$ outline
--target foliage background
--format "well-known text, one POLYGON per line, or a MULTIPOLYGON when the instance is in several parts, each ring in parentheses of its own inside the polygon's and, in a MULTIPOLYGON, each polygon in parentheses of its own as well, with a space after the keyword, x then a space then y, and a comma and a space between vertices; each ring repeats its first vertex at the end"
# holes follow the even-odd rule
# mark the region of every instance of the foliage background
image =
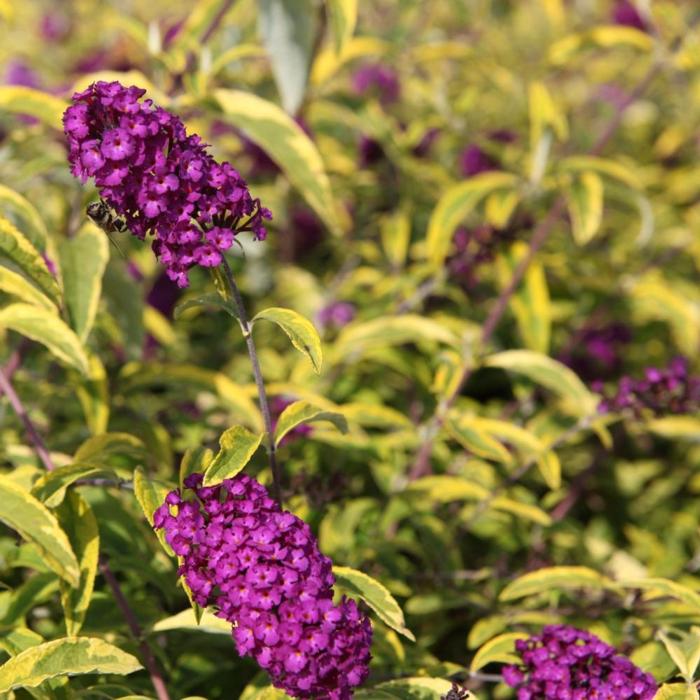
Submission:
MULTIPOLYGON (((481 698, 512 697, 496 674, 512 658, 513 640, 554 621, 591 629, 686 698, 698 698, 693 679, 700 655, 698 415, 600 416, 593 388, 685 355, 695 371, 700 344, 698 123, 700 115, 700 39, 694 2, 637 2, 644 28, 615 24, 613 3, 590 0, 465 0, 444 3, 327 1, 53 2, 0 0, 5 85, 0 86, 0 319, 3 370, 57 468, 75 464, 49 483, 36 444, 6 395, 0 402, 2 520, 8 525, 0 539, 0 645, 7 658, 73 633, 112 645, 109 649, 62 647, 62 657, 48 657, 48 676, 0 665, 0 687, 18 697, 121 697, 154 694, 147 672, 128 674, 142 654, 98 565, 97 547, 125 595, 174 697, 272 697, 251 661, 237 659, 228 632, 178 615, 189 607, 175 568, 146 521, 160 493, 176 484, 182 455, 197 460, 233 424, 261 431, 261 420, 243 339, 232 318, 201 304, 174 313, 176 303, 200 298, 214 289, 204 270, 193 271, 185 294, 166 281, 147 245, 119 236, 120 253, 83 215, 96 194, 72 179, 66 163, 60 116, 71 93, 98 78, 137 84, 203 136, 217 158, 230 160, 274 214, 267 242, 244 241, 230 259, 251 314, 267 307, 288 307, 316 323, 325 355, 320 374, 273 324, 256 324, 256 339, 268 392, 279 400, 303 400, 346 417, 347 432, 321 421, 281 445, 286 505, 312 524, 325 554, 380 581, 400 604, 415 643, 397 633, 402 618, 389 599, 377 605, 394 628, 375 618, 372 676, 359 697, 440 697, 456 677, 481 698), (394 68, 401 88, 396 102, 352 87, 355 71, 374 62, 394 68), (586 331, 623 325, 611 365, 595 361, 586 331), (476 146, 495 169, 466 174, 461 157, 476 146), (453 235, 458 227, 485 236, 465 252, 453 235), (327 318, 336 302, 351 304, 353 320, 327 318), (77 587, 71 548, 85 570, 77 587)), ((245 469, 270 481, 262 449, 245 469)))

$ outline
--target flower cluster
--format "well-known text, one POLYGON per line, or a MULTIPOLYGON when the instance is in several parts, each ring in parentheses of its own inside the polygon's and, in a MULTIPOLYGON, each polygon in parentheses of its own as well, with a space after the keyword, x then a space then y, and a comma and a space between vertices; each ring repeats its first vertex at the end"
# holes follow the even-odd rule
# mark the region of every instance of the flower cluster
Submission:
POLYGON ((516 641, 516 651, 522 659, 522 665, 511 665, 503 668, 503 678, 508 685, 517 689, 517 700, 651 700, 658 689, 652 675, 645 673, 624 656, 617 654, 615 649, 590 633, 563 625, 544 626, 541 634, 532 636, 528 639, 516 641))
POLYGON ((253 657, 268 673, 274 685, 294 697, 330 700, 349 700, 353 688, 363 682, 368 673, 372 632, 369 619, 359 611, 354 601, 345 599, 338 604, 333 603, 333 577, 330 559, 322 555, 308 525, 293 514, 282 510, 262 485, 247 475, 239 475, 214 487, 202 487, 202 474, 192 474, 185 479, 183 492, 172 490, 154 514, 154 528, 164 529, 167 541, 181 560, 180 571, 199 606, 215 605, 219 616, 234 624, 232 633, 239 654, 253 657))
POLYGON ((700 410, 700 376, 694 376, 689 373, 688 363, 685 357, 678 357, 673 359, 667 368, 646 368, 643 378, 637 380, 626 375, 619 381, 614 394, 606 395, 601 382, 593 382, 592 388, 604 396, 598 408, 601 413, 629 411, 638 417, 650 413, 656 416, 667 414, 685 414, 700 410))
POLYGON ((619 376, 623 363, 622 348, 632 340, 631 328, 627 324, 616 322, 600 325, 586 324, 572 334, 567 347, 560 352, 558 359, 569 367, 584 380, 588 381, 619 376))
POLYGON ((466 178, 472 177, 481 173, 500 169, 500 165, 488 154, 476 144, 471 144, 462 150, 459 157, 459 168, 462 175, 466 178))
POLYGON ((400 84, 398 76, 395 70, 389 66, 378 63, 372 63, 364 66, 357 70, 353 76, 353 87, 355 92, 359 95, 364 95, 372 92, 376 92, 380 100, 385 106, 395 102, 400 98, 400 84))
POLYGON ((64 129, 69 143, 69 158, 73 174, 84 182, 93 176, 101 196, 119 215, 124 217, 131 232, 142 240, 148 234, 154 234, 153 251, 166 268, 169 277, 182 287, 188 284, 188 271, 192 266, 215 267, 221 263, 223 252, 232 246, 235 234, 250 230, 258 240, 265 237, 264 218, 271 218, 270 212, 251 196, 245 181, 229 163, 216 163, 197 134, 188 135, 181 120, 147 99, 142 101, 145 90, 135 87, 125 87, 118 82, 98 82, 73 96, 73 103, 64 114, 64 129))
POLYGON ((349 302, 339 301, 334 301, 323 307, 319 310, 316 317, 319 324, 323 327, 332 327, 338 329, 344 327, 354 319, 356 312, 355 306, 349 302))
POLYGON ((632 27, 644 32, 649 32, 649 26, 647 22, 635 5, 628 0, 618 0, 612 11, 612 18, 614 23, 619 25, 632 27))

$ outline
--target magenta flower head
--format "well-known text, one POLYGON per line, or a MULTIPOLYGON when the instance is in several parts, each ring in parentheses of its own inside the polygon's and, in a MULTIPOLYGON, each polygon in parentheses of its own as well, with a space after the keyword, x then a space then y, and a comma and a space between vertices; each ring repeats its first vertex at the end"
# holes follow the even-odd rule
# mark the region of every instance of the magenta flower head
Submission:
POLYGON ((618 25, 627 26, 637 29, 644 32, 649 32, 649 25, 635 5, 628 0, 618 0, 613 8, 612 15, 613 22, 618 25))
POLYGON ((271 218, 270 212, 251 196, 245 181, 229 163, 218 163, 209 153, 197 134, 188 135, 182 122, 178 117, 142 98, 146 91, 134 86, 128 88, 117 82, 98 82, 73 96, 73 103, 64 114, 64 130, 68 140, 71 171, 84 182, 93 177, 103 200, 125 219, 130 232, 142 240, 148 235, 153 235, 152 249, 166 269, 168 276, 181 287, 188 286, 188 270, 195 265, 214 267, 221 263, 223 254, 233 243, 235 235, 243 231, 251 231, 256 239, 264 239, 266 234, 262 220, 271 218))
POLYGON ((171 491, 154 514, 154 527, 165 531, 166 540, 181 559, 180 571, 199 606, 214 605, 217 615, 231 622, 233 639, 240 655, 252 657, 268 673, 273 684, 293 697, 323 700, 350 700, 353 688, 364 682, 368 674, 372 630, 369 620, 351 599, 333 603, 332 560, 322 555, 308 525, 290 512, 284 511, 261 484, 243 473, 214 487, 202 487, 203 474, 192 474, 185 479, 184 489, 171 491))
POLYGON ((652 674, 645 673, 624 656, 618 655, 615 649, 590 633, 566 625, 552 625, 543 627, 541 634, 532 636, 528 639, 516 641, 516 651, 522 660, 522 664, 506 666, 503 670, 503 678, 508 685, 517 689, 516 700, 652 700, 658 688, 652 674))
POLYGON ((484 172, 501 169, 499 164, 478 146, 474 144, 469 144, 461 153, 459 159, 459 168, 462 175, 466 178, 474 176, 484 172))
POLYGON ((378 63, 366 65, 358 69, 353 76, 352 82, 354 90, 357 94, 362 96, 373 93, 376 93, 381 103, 387 105, 396 102, 400 96, 400 84, 397 72, 389 66, 378 63))

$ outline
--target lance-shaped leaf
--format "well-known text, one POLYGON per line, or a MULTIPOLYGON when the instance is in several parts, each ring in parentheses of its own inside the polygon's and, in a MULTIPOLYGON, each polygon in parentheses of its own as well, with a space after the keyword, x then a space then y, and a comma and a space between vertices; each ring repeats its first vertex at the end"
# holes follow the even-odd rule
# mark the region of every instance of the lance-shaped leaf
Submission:
POLYGON ((513 458, 507 449, 485 431, 481 429, 476 421, 472 421, 470 416, 459 416, 454 413, 446 423, 446 427, 451 435, 468 451, 478 456, 508 465, 513 464, 513 458))
POLYGON ((79 584, 79 569, 77 560, 66 535, 53 514, 39 501, 5 476, 0 476, 0 519, 26 539, 34 543, 40 550, 48 566, 73 587, 79 584))
POLYGON ((61 293, 58 283, 49 270, 45 261, 40 253, 24 235, 7 219, 0 217, 0 255, 9 259, 29 277, 58 307, 61 303, 61 293))
POLYGON ((520 658, 515 652, 515 642, 520 639, 524 639, 528 637, 527 633, 516 632, 514 633, 505 633, 497 636, 483 644, 476 653, 470 665, 470 672, 475 672, 487 665, 494 662, 512 664, 520 664, 520 658))
POLYGON ((342 54, 344 48, 352 36, 356 26, 358 10, 358 0, 326 0, 326 4, 329 12, 331 26, 333 33, 334 45, 336 54, 342 54))
POLYGON ((448 254, 454 231, 485 197, 498 190, 509 189, 515 189, 519 179, 511 173, 499 172, 486 172, 475 176, 446 190, 442 195, 432 213, 429 221, 426 242, 427 251, 429 259, 435 267, 440 267, 443 263, 448 254))
POLYGON ((410 640, 415 641, 413 633, 406 627, 403 613, 400 607, 391 594, 381 583, 364 573, 348 567, 334 566, 333 570, 337 585, 352 594, 360 597, 377 615, 387 625, 410 640))
POLYGON ((574 239, 578 245, 585 245, 594 237, 600 228, 603 211, 603 184, 601 179, 595 172, 587 171, 575 177, 565 189, 565 194, 571 221, 574 239))
POLYGON ((53 313, 57 313, 57 307, 45 294, 21 275, 6 267, 0 265, 0 291, 12 296, 18 300, 33 305, 39 306, 53 313))
POLYGON ((671 683, 660 686, 653 700, 698 700, 700 696, 697 689, 694 684, 684 683, 671 683))
POLYGON ((67 106, 66 102, 54 96, 32 88, 21 86, 0 86, 0 113, 5 112, 27 115, 34 117, 51 127, 58 130, 62 130, 62 115, 67 106))
POLYGON ((54 508, 61 504, 64 499, 67 487, 79 480, 84 478, 102 476, 113 476, 112 470, 103 465, 87 462, 75 462, 57 468, 39 478, 32 487, 32 495, 43 502, 47 507, 54 508))
POLYGON ((621 589, 615 582, 592 569, 581 566, 560 566, 558 567, 547 567, 522 575, 506 586, 499 596, 500 600, 507 601, 540 593, 570 589, 583 588, 618 591, 621 589))
MULTIPOLYGON (((360 690, 354 693, 355 700, 438 700, 448 694, 452 686, 451 682, 441 678, 419 677, 409 677, 382 683, 370 689, 360 690)), ((478 700, 474 694, 470 693, 468 700, 478 700)))
POLYGON ((34 206, 24 197, 10 188, 0 184, 0 211, 9 213, 9 218, 14 221, 19 219, 23 227, 22 230, 35 248, 42 250, 46 248, 48 233, 45 223, 34 206))
POLYGON ((653 577, 641 579, 624 579, 620 584, 627 588, 637 588, 648 591, 648 597, 652 599, 668 597, 678 600, 693 608, 696 612, 700 613, 700 595, 689 587, 671 580, 659 577, 653 577))
POLYGON ((348 428, 346 419, 342 414, 320 408, 307 401, 297 401, 286 407, 279 417, 275 431, 274 442, 278 445, 289 432, 302 423, 325 421, 330 422, 336 426, 342 433, 347 433, 348 428))
MULTIPOLYGON (((133 484, 135 496, 150 525, 153 526, 153 513, 164 501, 166 496, 172 487, 159 481, 154 480, 148 477, 140 467, 134 470, 133 484)), ((156 534, 161 544, 165 550, 171 557, 175 555, 166 541, 163 529, 158 529, 156 534)))
POLYGON ((270 307, 259 312, 253 319, 253 323, 263 319, 277 324, 287 335, 295 348, 306 355, 310 360, 315 371, 320 374, 322 362, 322 349, 319 335, 312 323, 307 319, 293 310, 279 307, 270 307))
POLYGON ((102 288, 102 279, 109 257, 109 245, 107 236, 94 226, 90 226, 74 237, 63 240, 59 248, 65 301, 71 325, 83 343, 89 334, 93 325, 102 288))
POLYGON ((193 610, 189 608, 181 612, 163 619, 154 624, 152 628, 152 632, 161 632, 171 630, 191 630, 214 634, 231 635, 231 623, 216 616, 212 613, 205 610, 201 613, 201 617, 198 621, 193 610))
POLYGON ((219 439, 220 450, 214 457, 207 469, 204 478, 204 485, 209 486, 220 483, 224 480, 232 478, 246 466, 261 443, 263 435, 253 433, 242 426, 237 425, 225 431, 219 439))
POLYGON ((80 571, 79 586, 71 588, 65 582, 61 581, 61 598, 67 634, 72 637, 79 633, 91 600, 98 566, 99 548, 99 533, 96 519, 90 506, 76 491, 72 489, 57 511, 57 515, 68 537, 77 558, 80 571))
POLYGON ((117 647, 100 639, 85 637, 70 638, 66 637, 34 646, 15 656, 0 666, 0 692, 6 692, 18 688, 34 688, 49 679, 60 676, 93 673, 127 675, 143 668, 135 657, 122 651, 117 647))
POLYGON ((6 328, 17 332, 44 345, 58 360, 78 370, 83 374, 88 374, 88 358, 78 337, 59 317, 43 308, 23 303, 15 303, 0 310, 0 328, 6 328))
POLYGON ((218 89, 213 92, 226 120, 240 128, 276 162, 291 183, 300 193, 330 230, 338 235, 342 234, 343 228, 339 220, 337 208, 320 154, 312 141, 292 118, 276 105, 255 95, 241 91, 218 89))
POLYGON ((237 314, 234 304, 217 293, 211 293, 195 297, 186 299, 176 305, 173 314, 176 320, 180 319, 184 312, 193 308, 213 308, 225 311, 232 317, 237 318, 237 314))

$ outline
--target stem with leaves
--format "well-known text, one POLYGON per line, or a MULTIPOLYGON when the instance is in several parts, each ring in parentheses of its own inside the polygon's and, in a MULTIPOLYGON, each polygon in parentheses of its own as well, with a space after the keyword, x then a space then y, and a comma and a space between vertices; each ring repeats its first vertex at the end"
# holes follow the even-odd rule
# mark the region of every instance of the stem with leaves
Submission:
MULTIPOLYGON (((107 583, 111 589, 116 602, 125 619, 130 630, 138 643, 144 665, 150 676, 152 684, 159 700, 170 700, 166 685, 152 651, 143 637, 142 631, 135 614, 125 597, 117 580, 109 567, 107 558, 104 554, 100 556, 99 567, 107 583)), ((37 455, 47 471, 55 470, 55 465, 45 444, 8 377, 7 369, 0 369, 0 392, 6 395, 13 409, 24 425, 25 429, 37 455)), ((12 370, 16 369, 20 360, 18 359, 12 370)))
POLYGON ((243 300, 228 262, 224 259, 222 265, 231 297, 235 306, 238 320, 245 340, 248 353, 251 363, 259 400, 260 408, 263 419, 268 457, 273 479, 273 492, 276 499, 281 506, 282 500, 281 475, 276 456, 276 447, 274 437, 270 407, 265 388, 264 382, 250 323, 247 314, 243 300))

